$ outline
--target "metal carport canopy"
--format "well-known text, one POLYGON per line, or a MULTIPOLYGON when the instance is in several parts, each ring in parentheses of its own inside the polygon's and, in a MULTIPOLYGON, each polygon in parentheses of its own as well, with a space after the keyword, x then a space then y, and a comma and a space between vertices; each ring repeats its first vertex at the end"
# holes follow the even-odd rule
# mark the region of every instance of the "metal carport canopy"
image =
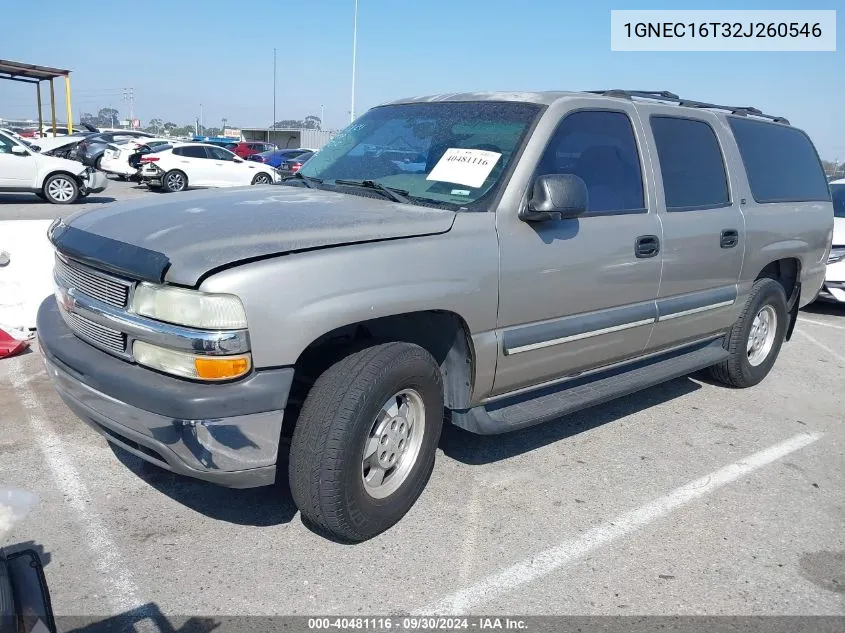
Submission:
POLYGON ((36 84, 38 105, 39 125, 39 135, 43 129, 43 122, 40 85, 42 81, 50 81, 50 89, 52 120, 53 133, 55 137, 56 129, 55 100, 53 79, 60 77, 65 77, 67 120, 68 132, 72 132, 72 116, 70 92, 69 70, 23 63, 0 59, 0 79, 36 84))

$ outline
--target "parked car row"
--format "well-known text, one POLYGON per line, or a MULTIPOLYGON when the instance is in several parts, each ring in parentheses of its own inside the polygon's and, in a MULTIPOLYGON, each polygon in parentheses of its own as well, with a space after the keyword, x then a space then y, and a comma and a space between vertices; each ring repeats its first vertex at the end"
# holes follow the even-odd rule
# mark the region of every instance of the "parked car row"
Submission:
POLYGON ((19 192, 30 192, 49 202, 56 204, 69 204, 92 193, 102 192, 108 185, 105 174, 78 162, 42 153, 35 146, 4 132, 0 132, 0 191, 19 192))
POLYGON ((139 157, 140 171, 140 179, 152 188, 159 188, 167 192, 176 192, 195 187, 226 187, 277 183, 281 180, 280 171, 256 161, 247 161, 228 150, 212 144, 191 142, 160 146, 139 157))

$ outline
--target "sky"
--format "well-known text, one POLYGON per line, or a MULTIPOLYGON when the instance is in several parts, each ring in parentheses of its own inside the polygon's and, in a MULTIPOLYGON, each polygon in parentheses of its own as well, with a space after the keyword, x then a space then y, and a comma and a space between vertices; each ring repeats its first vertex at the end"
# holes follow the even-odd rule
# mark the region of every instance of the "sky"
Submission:
MULTIPOLYGON (((532 0, 359 0, 356 114, 391 99, 434 93, 495 90, 581 90, 607 88, 669 90, 689 99, 758 107, 765 112, 785 116, 809 133, 823 158, 845 160, 845 42, 840 34, 836 52, 610 52, 610 9, 807 9, 805 1, 768 0, 695 2, 689 1, 660 2, 532 0)), ((348 123, 351 100, 353 0, 302 0, 295 2, 260 0, 158 0, 66 3, 54 0, 23 2, 4 0, 0 9, 4 26, 0 47, 0 58, 71 69, 74 116, 111 106, 127 114, 123 88, 135 89, 135 115, 145 123, 155 117, 181 124, 193 123, 202 113, 205 125, 220 126, 224 116, 228 127, 270 126, 273 118, 273 49, 277 48, 276 119, 301 119, 324 109, 324 128, 340 128, 348 123)), ((36 117, 33 87, 0 80, 0 117, 36 117)), ((845 7, 840 0, 813 0, 811 9, 837 9, 837 30, 842 34, 845 7)), ((57 110, 64 111, 58 84, 57 110)))

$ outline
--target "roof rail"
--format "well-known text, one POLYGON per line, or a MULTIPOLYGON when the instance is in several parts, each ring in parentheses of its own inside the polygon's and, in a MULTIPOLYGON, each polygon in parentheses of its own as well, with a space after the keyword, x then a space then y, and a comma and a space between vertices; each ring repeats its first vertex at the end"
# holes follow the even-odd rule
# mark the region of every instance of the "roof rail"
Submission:
POLYGON ((586 92, 607 96, 631 99, 636 97, 674 103, 680 106, 707 109, 713 109, 725 111, 741 116, 752 116, 767 119, 775 122, 789 125, 789 121, 784 117, 766 114, 756 108, 748 106, 729 106, 684 99, 669 91, 654 91, 613 89, 611 90, 592 90, 586 92))

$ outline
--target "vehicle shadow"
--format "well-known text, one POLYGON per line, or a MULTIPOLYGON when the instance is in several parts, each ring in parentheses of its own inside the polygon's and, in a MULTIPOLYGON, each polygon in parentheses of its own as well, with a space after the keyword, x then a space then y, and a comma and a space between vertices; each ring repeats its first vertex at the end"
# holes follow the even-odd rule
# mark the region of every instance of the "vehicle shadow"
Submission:
POLYGON ((817 301, 808 305, 801 309, 802 313, 821 315, 827 315, 839 317, 845 317, 845 304, 823 301, 817 301))
MULTIPOLYGON (((167 618, 156 603, 146 603, 134 609, 111 616, 56 616, 57 628, 64 633, 112 633, 142 631, 154 631, 158 633, 209 633, 220 628, 225 618, 200 617, 194 616, 167 618)), ((219 632, 231 631, 239 629, 226 628, 219 632)))
POLYGON ((628 396, 574 413, 555 421, 500 435, 484 436, 473 434, 450 424, 444 425, 440 441, 440 447, 446 456, 468 465, 484 465, 523 454, 636 413, 654 406, 680 397, 699 390, 702 385, 688 377, 673 380, 628 396))
POLYGON ((287 453, 280 450, 278 470, 283 476, 277 477, 277 483, 272 486, 243 489, 232 489, 170 472, 143 460, 116 445, 109 443, 110 448, 118 459, 133 473, 156 490, 185 506, 208 517, 234 524, 263 527, 289 523, 297 513, 287 481, 287 453))

